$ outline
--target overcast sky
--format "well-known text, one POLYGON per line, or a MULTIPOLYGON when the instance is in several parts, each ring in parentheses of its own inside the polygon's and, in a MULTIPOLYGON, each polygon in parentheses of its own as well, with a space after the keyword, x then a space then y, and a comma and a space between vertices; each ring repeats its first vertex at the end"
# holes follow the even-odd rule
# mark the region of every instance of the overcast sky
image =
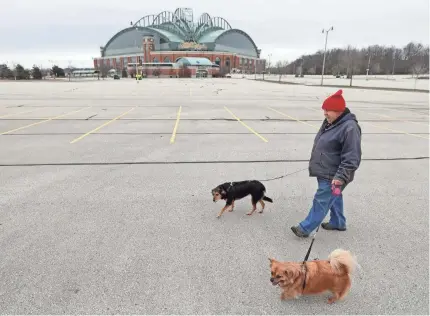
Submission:
POLYGON ((360 47, 372 44, 378 44, 402 46, 413 40, 429 45, 429 0, 251 0, 198 0, 166 0, 160 1, 130 0, 121 1, 115 0, 1 0, 0 35, 0 62, 20 62, 29 68, 34 63, 50 66, 53 62, 66 67, 70 61, 76 67, 92 66, 92 57, 99 57, 99 46, 104 45, 117 32, 146 14, 155 14, 165 10, 173 11, 178 7, 186 7, 193 8, 195 21, 204 11, 213 16, 220 16, 229 21, 233 28, 241 29, 250 35, 262 51, 262 57, 267 58, 268 54, 272 54, 271 60, 293 60, 302 54, 311 53, 324 48, 325 37, 321 32, 323 28, 334 27, 334 31, 329 33, 328 48, 343 47, 349 44, 360 47))

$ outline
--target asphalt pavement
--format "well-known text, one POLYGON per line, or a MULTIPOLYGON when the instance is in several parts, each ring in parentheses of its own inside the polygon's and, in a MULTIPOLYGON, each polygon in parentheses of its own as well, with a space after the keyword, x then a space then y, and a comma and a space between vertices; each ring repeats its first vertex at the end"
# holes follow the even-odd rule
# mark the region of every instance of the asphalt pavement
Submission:
POLYGON ((352 89, 343 91, 348 107, 356 114, 363 131, 363 160, 354 182, 345 190, 344 199, 348 230, 344 232, 318 231, 310 258, 325 258, 336 248, 348 249, 356 255, 360 266, 353 278, 352 290, 342 302, 327 305, 328 294, 287 301, 280 301, 280 289, 271 285, 268 256, 283 260, 302 261, 311 239, 298 239, 289 229, 307 215, 316 187, 316 180, 303 171, 279 180, 264 182, 273 204, 267 203, 264 214, 245 215, 252 208, 249 197, 235 203, 235 210, 216 218, 223 203, 213 203, 210 190, 222 182, 275 177, 306 168, 314 136, 322 120, 321 103, 335 88, 279 85, 243 79, 148 79, 139 81, 122 80, 7 82, 0 84, 0 172, 3 186, 0 198, 0 314, 380 314, 429 314, 429 148, 428 95, 423 93, 375 91, 352 89))

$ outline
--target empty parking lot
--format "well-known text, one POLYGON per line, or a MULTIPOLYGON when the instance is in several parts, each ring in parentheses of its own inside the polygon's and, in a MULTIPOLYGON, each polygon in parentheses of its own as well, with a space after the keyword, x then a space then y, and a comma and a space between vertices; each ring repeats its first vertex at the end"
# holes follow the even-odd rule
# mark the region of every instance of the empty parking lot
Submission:
POLYGON ((151 79, 138 82, 131 80, 108 81, 1 83, 0 90, 0 169, 3 186, 0 198, 0 311, 5 314, 51 313, 234 314, 395 314, 405 313, 428 314, 428 172, 429 135, 428 94, 422 93, 344 89, 344 96, 351 111, 356 114, 363 132, 363 161, 354 181, 344 194, 348 230, 342 233, 319 231, 310 257, 326 258, 335 247, 349 249, 357 255, 361 268, 355 276, 351 292, 343 302, 328 306, 324 295, 283 302, 279 300, 280 290, 270 285, 269 256, 285 260, 303 260, 311 240, 296 238, 289 229, 307 214, 317 182, 304 171, 282 179, 266 182, 267 194, 274 199, 263 214, 245 215, 250 207, 248 198, 236 204, 235 211, 215 219, 222 205, 213 203, 209 190, 225 181, 271 178, 306 168, 314 136, 322 121, 321 104, 324 98, 338 89, 281 85, 242 79, 168 80, 151 79))

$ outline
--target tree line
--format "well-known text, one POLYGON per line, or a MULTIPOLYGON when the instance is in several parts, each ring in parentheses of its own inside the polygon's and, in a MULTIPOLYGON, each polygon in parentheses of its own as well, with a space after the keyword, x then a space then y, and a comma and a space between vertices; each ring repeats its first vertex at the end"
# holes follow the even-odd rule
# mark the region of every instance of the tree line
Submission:
MULTIPOLYGON (((324 75, 342 76, 361 75, 367 74, 372 75, 391 75, 400 74, 404 75, 409 74, 417 78, 424 74, 429 75, 429 47, 419 43, 411 42, 403 47, 373 45, 366 48, 359 49, 350 45, 345 48, 335 48, 326 51, 326 55, 324 67, 324 75)), ((274 65, 266 64, 266 72, 278 74, 314 75, 322 73, 324 51, 320 50, 313 54, 303 55, 292 62, 284 60, 279 61, 274 65)), ((30 69, 25 69, 22 65, 18 64, 11 69, 5 64, 0 64, 0 79, 13 79, 18 80, 41 79, 48 75, 56 77, 65 77, 65 70, 55 65, 50 69, 41 69, 35 65, 30 69)), ((106 69, 101 69, 102 77, 108 70, 106 66, 106 69)))
MULTIPOLYGON (((358 49, 350 45, 345 48, 335 48, 326 51, 324 74, 329 75, 351 76, 352 75, 382 75, 409 74, 418 77, 425 74, 429 75, 429 47, 419 43, 411 42, 403 47, 373 45, 366 48, 358 49)), ((274 66, 268 65, 268 69, 271 73, 304 75, 313 75, 322 73, 323 59, 324 51, 320 50, 315 53, 308 55, 303 55, 292 62, 282 61, 278 61, 274 66)))
POLYGON ((15 65, 11 70, 7 64, 0 64, 0 79, 22 80, 26 80, 33 79, 38 80, 42 79, 48 75, 55 77, 65 77, 65 70, 55 65, 49 69, 40 69, 38 66, 34 65, 32 69, 26 69, 20 64, 15 65))

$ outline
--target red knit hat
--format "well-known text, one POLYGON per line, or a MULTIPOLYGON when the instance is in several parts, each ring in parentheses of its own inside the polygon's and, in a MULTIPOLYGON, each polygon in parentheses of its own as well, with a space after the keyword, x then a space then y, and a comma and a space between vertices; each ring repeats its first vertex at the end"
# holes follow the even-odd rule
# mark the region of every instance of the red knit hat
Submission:
POLYGON ((330 96, 323 102, 322 109, 329 111, 333 111, 342 112, 346 109, 346 105, 345 101, 342 95, 343 90, 338 90, 336 93, 330 96))

